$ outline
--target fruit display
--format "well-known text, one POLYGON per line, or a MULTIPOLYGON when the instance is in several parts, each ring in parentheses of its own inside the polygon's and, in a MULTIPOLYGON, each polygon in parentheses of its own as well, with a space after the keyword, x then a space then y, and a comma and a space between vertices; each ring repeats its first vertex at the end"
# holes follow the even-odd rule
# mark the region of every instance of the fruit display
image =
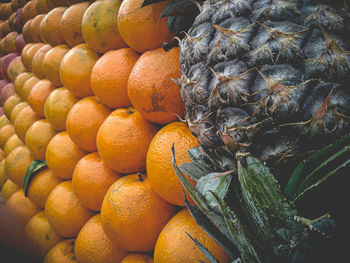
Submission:
POLYGON ((283 263, 330 262, 345 255, 349 219, 341 202, 346 200, 350 159, 350 116, 348 83, 350 67, 349 27, 350 17, 348 1, 308 0, 195 0, 9 0, 0 2, 0 251, 6 262, 66 263, 190 263, 195 262, 218 263, 283 263))

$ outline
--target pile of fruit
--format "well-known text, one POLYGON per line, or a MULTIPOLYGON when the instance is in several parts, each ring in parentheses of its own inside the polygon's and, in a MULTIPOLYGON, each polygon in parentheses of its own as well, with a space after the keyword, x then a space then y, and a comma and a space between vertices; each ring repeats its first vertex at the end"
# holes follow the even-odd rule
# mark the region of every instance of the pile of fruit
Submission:
POLYGON ((199 145, 184 121, 184 107, 179 88, 174 81, 180 77, 179 47, 163 49, 163 43, 172 41, 174 35, 168 30, 166 18, 159 18, 167 2, 162 2, 141 8, 142 0, 104 0, 92 2, 47 0, 14 0, 9 3, 1 3, 0 40, 1 94, 2 115, 0 119, 0 177, 1 197, 7 210, 23 229, 27 246, 37 262, 71 262, 92 263, 123 262, 162 262, 195 262, 206 259, 191 238, 201 241, 221 262, 229 262, 229 257, 195 222, 185 207, 183 190, 171 164, 171 148, 174 143, 178 163, 189 162, 188 150, 199 145))

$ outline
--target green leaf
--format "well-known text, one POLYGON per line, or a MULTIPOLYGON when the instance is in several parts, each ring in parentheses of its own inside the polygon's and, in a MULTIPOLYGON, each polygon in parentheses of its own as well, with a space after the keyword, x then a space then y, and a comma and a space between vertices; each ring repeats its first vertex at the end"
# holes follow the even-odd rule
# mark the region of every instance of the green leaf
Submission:
POLYGON ((146 6, 149 5, 160 2, 168 1, 166 0, 144 0, 143 4, 142 2, 141 8, 146 6))
POLYGON ((28 188, 31 180, 36 173, 41 169, 44 167, 48 166, 47 165, 45 160, 34 159, 26 171, 24 178, 24 181, 23 188, 25 196, 27 197, 28 188))
POLYGON ((174 0, 166 6, 162 13, 160 17, 173 16, 179 16, 189 14, 193 12, 197 7, 192 1, 188 0, 174 0))
POLYGON ((185 232, 191 239, 195 244, 201 251, 206 258, 210 263, 220 263, 212 254, 204 245, 194 238, 187 232, 185 232))
POLYGON ((219 168, 215 165, 214 161, 210 158, 208 154, 206 154, 201 146, 199 146, 194 148, 193 148, 188 151, 189 156, 193 164, 197 166, 197 167, 201 169, 207 174, 211 172, 215 172, 218 171, 219 168))
POLYGON ((196 181, 200 179, 202 177, 208 174, 206 173, 197 166, 193 164, 189 163, 184 163, 180 165, 180 167, 181 171, 187 175, 192 179, 196 181))
POLYGON ((309 173, 321 164, 329 155, 338 151, 342 148, 350 143, 350 135, 347 135, 333 143, 318 151, 311 155, 306 159, 301 162, 294 171, 289 179, 286 187, 285 188, 284 192, 286 196, 289 200, 292 200, 296 192, 298 187, 301 183, 303 179, 309 173))
POLYGON ((211 173, 207 175, 200 178, 197 182, 196 188, 200 192, 207 202, 211 207, 218 207, 219 205, 217 202, 216 198, 214 197, 212 193, 223 199, 226 195, 230 185, 232 178, 232 173, 226 174, 224 174, 216 172, 217 173, 211 173))

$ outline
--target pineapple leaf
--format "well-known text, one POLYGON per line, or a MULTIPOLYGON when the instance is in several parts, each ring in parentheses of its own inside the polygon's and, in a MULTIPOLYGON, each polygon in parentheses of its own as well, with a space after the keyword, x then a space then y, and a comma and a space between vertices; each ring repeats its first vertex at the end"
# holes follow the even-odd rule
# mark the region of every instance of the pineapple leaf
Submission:
POLYGON ((211 172, 206 172, 198 167, 199 166, 189 163, 184 163, 180 165, 180 167, 181 171, 187 175, 192 179, 197 181, 198 180, 209 173, 211 172))
POLYGON ((210 263, 220 263, 212 254, 204 245, 194 238, 187 232, 185 232, 191 239, 195 244, 201 251, 206 258, 210 263))
POLYGON ((27 197, 28 190, 30 182, 33 177, 38 171, 44 167, 48 166, 47 165, 45 160, 34 159, 31 163, 30 165, 27 169, 24 177, 24 181, 23 188, 25 196, 27 197))
POLYGON ((206 154, 201 146, 199 146, 194 148, 193 148, 188 151, 189 156, 193 164, 194 164, 204 171, 209 171, 205 173, 214 172, 218 170, 213 160, 206 154))
POLYGON ((298 187, 301 183, 303 178, 310 172, 315 168, 319 166, 329 155, 338 151, 343 147, 350 143, 350 135, 347 135, 333 143, 314 153, 300 163, 296 168, 289 179, 286 187, 285 188, 284 192, 286 196, 289 200, 292 200, 296 192, 298 187))
POLYGON ((146 6, 149 5, 160 2, 166 1, 168 0, 144 0, 144 1, 141 6, 141 8, 146 6))
POLYGON ((174 16, 178 16, 185 15, 192 12, 196 7, 196 6, 193 1, 187 0, 174 0, 166 6, 162 13, 160 17, 174 16))

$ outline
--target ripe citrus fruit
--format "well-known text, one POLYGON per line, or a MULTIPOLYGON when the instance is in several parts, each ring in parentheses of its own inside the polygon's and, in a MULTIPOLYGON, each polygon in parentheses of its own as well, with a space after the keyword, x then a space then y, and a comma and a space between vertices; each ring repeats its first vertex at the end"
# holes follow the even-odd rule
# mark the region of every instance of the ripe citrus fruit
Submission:
POLYGON ((73 174, 74 169, 76 164, 86 153, 86 152, 80 149, 70 138, 67 132, 63 131, 55 135, 50 141, 47 146, 46 151, 46 161, 49 169, 53 171, 54 175, 62 179, 71 179, 73 174))
POLYGON ((2 199, 6 202, 12 195, 14 193, 20 190, 20 186, 19 186, 11 181, 10 179, 7 179, 5 183, 3 185, 1 189, 1 195, 2 199))
POLYGON ((36 121, 40 119, 39 116, 37 116, 30 106, 27 106, 21 110, 17 115, 13 126, 14 126, 16 133, 20 139, 24 142, 25 140, 25 135, 30 126, 36 121))
POLYGON ((60 23, 62 36, 63 37, 67 44, 73 47, 79 44, 84 43, 84 40, 82 34, 82 28, 81 24, 83 16, 85 12, 89 5, 89 2, 84 2, 80 3, 74 4, 68 7, 64 13, 61 19, 61 25, 60 23))
POLYGON ((104 104, 112 108, 121 108, 130 106, 131 103, 127 93, 127 84, 130 73, 139 56, 137 52, 129 48, 121 48, 123 49, 109 51, 106 53, 98 60, 93 68, 91 75, 91 86, 94 93, 101 101, 104 104))
POLYGON ((14 83, 14 87, 17 94, 17 95, 21 96, 21 91, 25 82, 34 75, 30 72, 23 72, 17 77, 14 83))
POLYGON ((200 227, 195 221, 187 209, 183 209, 174 216, 166 225, 163 229, 158 238, 154 252, 154 262, 165 263, 199 262, 208 262, 204 255, 188 235, 195 239, 207 248, 216 259, 221 263, 228 263, 232 261, 230 258, 219 245, 212 240, 200 227))
POLYGON ((70 137, 77 146, 86 151, 93 152, 97 150, 96 141, 97 132, 101 125, 111 112, 111 110, 102 104, 95 96, 84 98, 75 103, 68 113, 66 121, 66 128, 68 133, 70 137))
POLYGON ((54 247, 49 250, 44 259, 43 263, 77 263, 77 261, 75 257, 74 250, 75 239, 65 239, 56 244, 54 247))
POLYGON ((16 148, 6 157, 5 164, 5 172, 8 178, 12 181, 18 185, 22 187, 24 182, 24 176, 27 169, 33 160, 34 159, 30 151, 25 145, 21 145, 16 148))
POLYGON ((59 68, 61 61, 66 53, 69 51, 69 47, 66 45, 59 45, 52 48, 52 49, 47 52, 42 62, 42 64, 43 72, 46 78, 52 82, 52 84, 58 87, 62 85, 59 74, 59 68))
POLYGON ((53 126, 54 129, 58 131, 62 131, 66 129, 66 120, 68 113, 72 107, 78 100, 67 88, 63 87, 62 88, 58 88, 51 92, 47 98, 44 105, 44 114, 49 123, 53 126))
POLYGON ((21 58, 22 57, 18 56, 12 60, 7 69, 7 75, 10 80, 10 81, 14 83, 18 75, 22 73, 27 71, 26 67, 24 65, 21 60, 21 58))
POLYGON ((6 115, 9 120, 10 118, 10 116, 13 109, 16 105, 22 101, 22 100, 17 94, 13 94, 15 95, 10 96, 5 102, 2 107, 3 107, 4 114, 6 115))
POLYGON ((83 226, 94 214, 92 211, 84 207, 74 193, 72 189, 72 182, 69 180, 61 183, 54 188, 50 193, 46 201, 45 206, 45 213, 49 222, 55 231, 56 232, 66 238, 71 237, 75 237, 79 232, 83 226))
POLYGON ((44 112, 44 105, 46 101, 47 98, 50 94, 55 88, 53 84, 50 81, 46 79, 41 79, 43 80, 38 81, 31 89, 28 95, 27 100, 29 104, 32 108, 35 113, 40 117, 45 117, 44 112))
POLYGON ((12 150, 13 150, 19 146, 24 144, 23 143, 18 137, 17 134, 13 134, 6 142, 3 148, 5 156, 8 156, 12 150))
POLYGON ((32 217, 26 225, 24 231, 26 238, 27 238, 30 249, 33 254, 34 258, 39 259, 37 260, 42 260, 49 250, 59 242, 63 239, 62 237, 55 232, 49 223, 46 216, 44 211, 40 211, 32 217))
POLYGON ((11 195, 9 199, 6 202, 6 207, 10 213, 14 215, 14 216, 20 223, 23 227, 24 227, 33 216, 41 210, 31 201, 31 200, 26 197, 25 197, 23 189, 20 189, 11 195))
POLYGON ((110 188, 104 198, 101 211, 101 217, 102 225, 108 237, 118 246, 129 251, 145 252, 152 251, 158 236, 160 232, 171 217, 174 215, 176 208, 159 197, 153 190, 149 181, 145 175, 141 174, 134 174, 125 176, 116 181, 110 188))
POLYGON ((6 142, 11 136, 15 134, 15 130, 13 125, 11 124, 7 124, 0 128, 0 148, 3 148, 6 142))
POLYGON ((131 107, 127 109, 118 109, 112 112, 106 119, 101 126, 97 134, 97 145, 98 151, 105 164, 112 169, 118 172, 127 174, 142 171, 144 171, 146 167, 146 156, 149 144, 158 130, 156 126, 152 124, 142 117, 138 111, 137 111, 131 107))
POLYGON ((32 178, 28 187, 28 198, 35 203, 38 207, 44 209, 46 200, 52 189, 62 182, 61 178, 56 177, 51 170, 47 168, 42 168, 39 172, 35 174, 33 178, 32 178))
POLYGON ((141 53, 161 47, 163 42, 172 42, 173 34, 169 32, 167 24, 167 17, 159 18, 164 9, 169 3, 169 1, 160 2, 140 8, 144 1, 142 0, 124 0, 121 5, 118 14, 117 22, 118 24, 119 32, 122 38, 128 45, 128 46, 141 53))
POLYGON ((11 123, 10 122, 8 118, 7 119, 6 115, 2 115, 0 118, 0 128, 1 128, 7 124, 11 123))
POLYGON ((45 45, 46 44, 40 43, 35 43, 31 45, 31 43, 26 45, 22 51, 21 56, 22 62, 27 69, 28 71, 32 71, 31 64, 32 60, 35 55, 35 54, 41 47, 45 45), (28 50, 27 47, 28 45, 29 45, 28 50))
MULTIPOLYGON (((197 138, 192 135, 187 125, 181 122, 173 122, 166 125, 156 134, 151 143, 147 155, 147 172, 154 191, 162 198, 171 203, 181 206, 185 206, 184 201, 184 195, 181 183, 175 173, 172 164, 172 159, 171 148, 174 143, 175 155, 178 166, 185 162, 190 163, 191 161, 187 151, 199 145, 197 138)), ((193 180, 190 181, 195 184, 193 180)))
POLYGON ((80 231, 76 239, 75 246, 75 254, 78 262, 91 263, 109 263, 120 262, 128 253, 128 252, 120 248, 113 243, 108 237, 105 233, 102 227, 101 222, 101 217, 99 213, 91 218, 89 220, 83 227, 80 231))
MULTIPOLYGON (((7 177, 5 173, 5 159, 2 159, 0 163, 0 190, 3 185, 4 185, 8 178, 7 177)), ((1 154, 4 155, 4 153, 1 154)))
POLYGON ((10 119, 12 124, 13 123, 14 123, 18 113, 27 106, 28 106, 28 103, 24 101, 23 101, 19 103, 12 109, 10 119))
POLYGON ((40 79, 46 78, 43 72, 43 69, 42 62, 46 54, 52 47, 50 44, 46 44, 41 47, 38 50, 35 54, 31 62, 31 65, 32 71, 35 75, 37 77, 40 79))
POLYGON ((103 199, 110 186, 118 179, 122 176, 122 175, 106 167, 98 153, 94 152, 84 156, 77 163, 75 167, 72 179, 73 189, 74 193, 85 207, 92 210, 96 211, 100 211, 103 199))
POLYGON ((152 257, 146 254, 137 253, 133 253, 128 255, 120 262, 123 263, 152 263, 154 262, 152 257))
POLYGON ((37 0, 36 9, 37 13, 40 14, 44 14, 48 13, 51 9, 48 7, 47 2, 46 0, 37 0))
POLYGON ((43 42, 47 43, 53 46, 54 46, 66 43, 65 42, 64 38, 63 38, 60 25, 62 16, 65 11, 68 7, 57 7, 48 12, 44 17, 40 24, 40 35, 43 42))
POLYGON ((31 24, 31 33, 33 41, 37 43, 42 42, 43 42, 43 40, 40 33, 40 26, 42 21, 44 20, 45 14, 40 14, 36 16, 35 16, 32 21, 31 24))
POLYGON ((68 51, 63 58, 61 62, 59 71, 62 84, 73 93, 76 97, 83 97, 92 96, 93 94, 90 83, 91 72, 93 67, 100 56, 95 52, 88 48, 87 44, 79 44, 68 51))
POLYGON ((168 51, 164 51, 162 48, 146 52, 142 54, 134 66, 130 74, 128 81, 128 95, 134 107, 147 119, 155 123, 164 124, 177 120, 184 115, 185 107, 181 97, 179 88, 173 80, 180 77, 179 54, 180 53, 179 48, 175 47, 168 51))
POLYGON ((23 87, 22 87, 20 96, 21 96, 23 100, 27 102, 28 101, 28 97, 30 92, 32 88, 40 79, 34 75, 33 76, 28 79, 28 80, 24 82, 23 87))
POLYGON ((31 0, 33 1, 28 1, 24 6, 22 12, 22 18, 24 22, 26 22, 31 19, 35 17, 37 15, 36 8, 37 0, 31 0))
POLYGON ((47 120, 43 119, 42 119, 33 123, 29 128, 26 133, 25 138, 25 143, 31 152, 33 156, 35 159, 44 160, 47 146, 50 141, 54 136, 56 132, 47 120))
POLYGON ((81 23, 82 27, 83 38, 90 48, 95 51, 99 53, 104 53, 110 50, 115 49, 119 49, 127 46, 126 44, 120 36, 117 24, 117 19, 118 13, 122 0, 105 0, 101 1, 97 1, 93 3, 89 6, 85 12, 81 23))
MULTIPOLYGON (((31 31, 31 23, 33 19, 31 19, 27 21, 23 26, 22 31, 23 38, 27 44, 28 43, 35 44, 32 42, 34 42, 32 38, 31 31)), ((23 50, 22 51, 23 53, 23 50)))

